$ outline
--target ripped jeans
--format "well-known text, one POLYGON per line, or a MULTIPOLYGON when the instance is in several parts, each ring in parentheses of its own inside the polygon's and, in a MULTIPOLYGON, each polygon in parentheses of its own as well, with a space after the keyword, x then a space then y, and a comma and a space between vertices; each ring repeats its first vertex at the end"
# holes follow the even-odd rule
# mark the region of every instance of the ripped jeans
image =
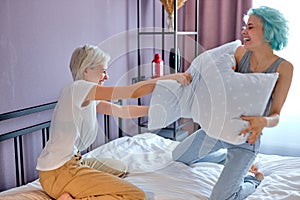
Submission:
POLYGON ((260 146, 260 138, 252 145, 248 143, 237 145, 230 144, 207 136, 205 132, 200 129, 181 142, 172 152, 173 159, 176 161, 182 162, 188 165, 192 164, 196 162, 207 161, 206 156, 223 148, 227 149, 227 155, 223 170, 211 193, 210 200, 241 200, 245 198, 255 191, 255 190, 260 183, 255 177, 246 175, 255 159, 258 153, 260 146))

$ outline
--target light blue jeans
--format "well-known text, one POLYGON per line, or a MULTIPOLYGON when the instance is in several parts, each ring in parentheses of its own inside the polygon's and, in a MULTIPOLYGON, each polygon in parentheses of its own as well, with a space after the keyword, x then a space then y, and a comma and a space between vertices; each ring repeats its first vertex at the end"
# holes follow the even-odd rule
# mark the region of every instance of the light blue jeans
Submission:
MULTIPOLYGON (((256 187, 261 183, 255 177, 246 175, 255 159, 260 147, 260 138, 253 145, 246 143, 239 145, 233 145, 210 137, 202 130, 198 130, 184 140, 172 152, 174 161, 179 161, 187 164, 187 166, 196 162, 207 161, 214 157, 214 152, 224 148, 227 149, 227 155, 223 170, 211 193, 210 200, 241 200, 245 198, 255 191, 256 187)), ((220 158, 220 154, 216 156, 220 158)))

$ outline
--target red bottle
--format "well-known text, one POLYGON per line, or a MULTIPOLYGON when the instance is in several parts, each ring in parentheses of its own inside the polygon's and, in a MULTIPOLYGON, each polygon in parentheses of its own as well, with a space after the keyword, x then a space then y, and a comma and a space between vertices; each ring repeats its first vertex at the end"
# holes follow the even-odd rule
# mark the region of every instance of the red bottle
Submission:
POLYGON ((156 78, 164 75, 164 62, 161 58, 160 54, 156 53, 158 54, 155 54, 154 60, 152 62, 152 78, 156 78))

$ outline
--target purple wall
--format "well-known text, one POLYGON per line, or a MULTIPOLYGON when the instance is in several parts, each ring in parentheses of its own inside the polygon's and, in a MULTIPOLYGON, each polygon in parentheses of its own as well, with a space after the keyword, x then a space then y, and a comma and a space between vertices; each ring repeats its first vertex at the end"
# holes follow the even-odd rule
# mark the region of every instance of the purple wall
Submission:
MULTIPOLYGON (((111 65, 109 69, 110 79, 105 85, 122 85, 131 83, 131 79, 136 76, 135 67, 137 63, 136 48, 136 32, 131 30, 137 28, 136 7, 136 0, 63 0, 53 0, 49 1, 41 0, 0 0, 0 7, 0 113, 2 113, 46 103, 56 101, 62 87, 72 80, 68 67, 71 54, 76 47, 85 44, 91 44, 98 45, 112 55, 111 65), (134 69, 128 74, 129 69, 134 69)), ((4 141, 0 146, 0 191, 11 187, 15 184, 14 180, 8 181, 6 177, 15 176, 6 172, 14 167, 12 141, 4 141)), ((26 136, 24 151, 31 156, 25 159, 26 168, 35 167, 36 159, 41 150, 40 136, 26 136)), ((51 113, 47 112, 25 121, 19 126, 11 120, 0 123, 0 134, 9 130, 12 125, 19 127, 32 121, 38 121, 42 119, 50 119, 51 113)), ((160 2, 143 1, 143 8, 152 16, 154 4, 160 7, 160 2)), ((27 182, 35 178, 38 172, 26 172, 27 182)))
MULTIPOLYGON (((0 81, 1 96, 0 113, 48 102, 55 101, 62 86, 71 81, 71 76, 68 67, 70 56, 72 52, 77 46, 88 43, 91 44, 98 44, 111 36, 135 27, 135 1, 131 0, 127 1, 121 0, 114 1, 106 0, 88 0, 84 1, 78 0, 67 0, 63 1, 55 0, 50 1, 28 0, 21 1, 15 0, 2 0, 0 3, 0 64, 1 68, 0 81)), ((127 71, 127 66, 122 65, 117 74, 127 71)), ((115 79, 109 83, 114 84, 115 79)), ((114 70, 109 73, 115 74, 114 70)))

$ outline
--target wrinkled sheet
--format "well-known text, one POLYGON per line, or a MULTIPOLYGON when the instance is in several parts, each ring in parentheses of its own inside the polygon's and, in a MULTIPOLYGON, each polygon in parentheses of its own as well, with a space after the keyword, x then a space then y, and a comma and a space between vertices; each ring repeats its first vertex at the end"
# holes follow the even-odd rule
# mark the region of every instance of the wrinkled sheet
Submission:
MULTIPOLYGON (((126 163, 128 168, 128 174, 125 179, 143 189, 146 193, 149 200, 198 200, 207 199, 211 192, 212 188, 218 177, 223 167, 222 165, 206 162, 198 163, 188 166, 182 163, 172 161, 171 154, 172 149, 174 149, 178 142, 163 138, 154 134, 149 133, 145 133, 132 137, 125 137, 117 139, 99 147, 85 155, 85 157, 102 157, 119 159, 126 163)), ((284 199, 293 200, 300 199, 300 157, 291 157, 272 155, 259 154, 255 162, 259 168, 265 175, 265 179, 253 194, 246 199, 249 200, 257 200, 261 199, 265 200, 284 199)), ((31 197, 30 199, 47 199, 42 191, 38 180, 21 187, 12 189, 5 192, 0 193, 0 199, 20 199, 25 200, 24 193, 31 197), (3 197, 9 193, 13 198, 3 197), (31 196, 35 194, 34 198, 31 196)))

